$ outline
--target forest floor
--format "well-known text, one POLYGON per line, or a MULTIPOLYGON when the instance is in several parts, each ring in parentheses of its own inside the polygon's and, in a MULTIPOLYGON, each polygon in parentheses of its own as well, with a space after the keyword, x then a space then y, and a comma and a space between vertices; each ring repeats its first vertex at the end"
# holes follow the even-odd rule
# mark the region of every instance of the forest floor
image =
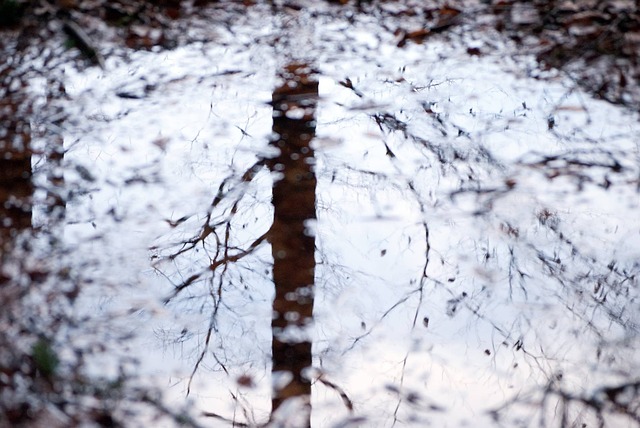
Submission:
MULTIPOLYGON (((419 43, 459 26, 479 37, 492 37, 497 32, 514 41, 517 47, 512 56, 534 55, 542 71, 560 70, 573 78, 581 87, 599 98, 637 110, 640 106, 640 13, 634 0, 579 1, 575 0, 455 0, 446 2, 386 1, 362 1, 334 0, 335 7, 358 13, 414 18, 412 22, 423 22, 413 27, 388 28, 398 34, 399 45, 409 42, 419 43)), ((96 63, 116 45, 133 49, 168 49, 200 39, 198 28, 207 24, 198 18, 206 17, 213 10, 224 11, 232 19, 233 14, 242 14, 244 8, 264 6, 263 2, 252 0, 220 1, 206 0, 184 1, 180 0, 132 1, 77 0, 39 1, 1 0, 0 5, 0 31, 20 32, 23 43, 40 44, 42 40, 68 40, 66 46, 76 46, 91 63, 96 63)), ((276 2, 280 7, 296 10, 315 5, 299 0, 276 2)), ((491 52, 471 46, 467 52, 471 55, 481 55, 491 52)), ((5 55, 11 54, 10 43, 2 42, 0 46, 5 55)))

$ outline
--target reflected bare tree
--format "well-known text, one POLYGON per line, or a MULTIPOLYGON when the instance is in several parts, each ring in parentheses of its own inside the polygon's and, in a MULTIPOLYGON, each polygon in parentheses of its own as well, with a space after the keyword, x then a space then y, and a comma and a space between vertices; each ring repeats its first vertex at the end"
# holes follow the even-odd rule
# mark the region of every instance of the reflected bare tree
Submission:
MULTIPOLYGON (((559 139, 570 139, 575 146, 554 155, 531 152, 517 160, 514 168, 502 164, 481 144, 463 148, 455 144, 444 146, 415 133, 408 120, 397 119, 403 112, 387 112, 373 116, 376 123, 389 134, 383 148, 392 162, 399 162, 403 142, 410 141, 424 153, 427 164, 440 169, 440 177, 457 179, 457 189, 449 192, 450 203, 455 206, 471 202, 473 224, 492 238, 479 235, 473 249, 472 266, 490 276, 466 282, 459 282, 456 273, 468 260, 441 259, 442 264, 454 263, 457 268, 448 275, 433 275, 437 270, 428 264, 430 251, 446 252, 430 243, 428 222, 423 223, 426 239, 426 262, 416 288, 391 305, 384 316, 413 301, 418 303, 413 324, 414 328, 427 289, 432 296, 442 292, 446 297, 446 314, 452 318, 467 314, 475 325, 485 323, 491 327, 498 339, 492 348, 484 349, 485 355, 512 353, 543 380, 532 390, 514 393, 513 399, 491 413, 496 422, 530 427, 531 421, 523 421, 509 413, 516 406, 538 408, 538 426, 607 426, 614 423, 638 423, 640 419, 636 353, 633 344, 639 340, 637 291, 640 265, 623 252, 611 251, 594 252, 588 230, 573 230, 570 213, 554 207, 562 201, 526 206, 531 211, 523 218, 523 207, 512 205, 531 176, 537 178, 535 192, 555 191, 554 186, 566 186, 573 196, 587 192, 620 192, 630 200, 637 200, 638 163, 629 152, 576 136, 576 132, 554 135, 559 139), (544 327, 564 322, 571 324, 561 334, 572 331, 564 340, 572 342, 571 335, 581 333, 574 346, 593 352, 581 356, 593 366, 583 374, 607 373, 609 378, 589 386, 586 391, 575 387, 566 377, 576 357, 568 357, 559 342, 549 338, 544 327), (502 301, 506 306, 532 305, 507 316, 492 311, 496 301, 502 301), (556 312, 537 306, 538 302, 563 307, 556 312), (494 275, 506 278, 498 281, 494 275)), ((429 210, 438 210, 438 205, 428 202, 429 196, 419 190, 414 176, 405 182, 426 215, 429 210)), ((458 130, 458 136, 476 142, 479 136, 463 132, 445 117, 438 117, 438 128, 458 130)), ((372 332, 368 331, 355 339, 354 344, 372 332)), ((424 327, 429 327, 429 317, 424 317, 424 327)), ((399 393, 399 407, 406 396, 399 393)), ((403 363, 405 367, 410 351, 403 363)))
MULTIPOLYGON (((217 241, 219 247, 208 269, 215 271, 219 268, 222 275, 234 263, 251 254, 265 241, 270 242, 273 261, 273 281, 275 293, 272 305, 273 313, 271 322, 272 338, 271 356, 273 389, 270 423, 276 425, 284 423, 290 424, 293 416, 296 426, 310 426, 311 410, 311 390, 312 344, 308 329, 312 323, 314 302, 316 193, 315 158, 311 143, 315 135, 315 111, 318 98, 318 82, 314 71, 307 63, 294 63, 287 64, 279 75, 282 84, 275 89, 272 96, 273 116, 273 140, 269 143, 277 155, 261 159, 242 176, 241 182, 247 182, 253 179, 261 168, 266 167, 274 181, 272 193, 273 222, 268 231, 250 244, 246 249, 238 249, 231 253, 229 244, 231 224, 215 224, 210 213, 200 235, 184 244, 182 249, 169 257, 174 258, 202 243, 210 236, 218 237, 217 227, 222 226, 226 237, 224 242, 217 241)), ((200 271, 178 285, 171 299, 190 286, 201 280, 206 271, 200 271)), ((217 288, 214 316, 217 312, 224 293, 222 281, 217 288)), ((215 324, 213 320, 205 340, 208 346, 215 324)), ((219 194, 214 200, 212 207, 220 205, 222 198, 219 194)), ((231 214, 237 213, 239 200, 231 208, 231 214)), ((228 183, 224 182, 219 189, 221 193, 228 183)), ((193 372, 204 357, 202 353, 193 372)), ((212 412, 208 416, 218 416, 212 412)))
MULTIPOLYGON (((381 130, 380 145, 396 174, 372 171, 349 162, 333 164, 334 170, 325 175, 335 183, 356 188, 354 176, 362 177, 361 194, 385 188, 400 188, 398 195, 418 205, 420 235, 408 238, 407 251, 417 248, 412 242, 419 240, 425 255, 409 290, 385 309, 376 324, 363 327, 365 332, 354 337, 347 351, 362 344, 395 313, 411 311, 410 331, 438 328, 425 306, 437 305, 448 319, 467 317, 469 325, 488 326, 491 333, 486 346, 476 350, 481 357, 493 358, 494 364, 506 355, 513 358, 511 369, 528 365, 536 384, 534 390, 516 392, 506 405, 490 413, 497 423, 527 426, 530 421, 513 420, 508 412, 517 406, 534 406, 538 412, 540 426, 568 426, 595 421, 604 426, 613 416, 636 422, 638 391, 632 345, 638 341, 637 295, 639 265, 619 254, 603 252, 596 255, 584 238, 588 231, 572 229, 573 214, 558 207, 558 201, 521 202, 529 196, 557 191, 556 185, 573 194, 595 190, 608 192, 624 187, 625 197, 637 198, 638 159, 625 159, 628 153, 612 151, 579 138, 579 132, 560 136, 550 120, 548 132, 569 145, 553 155, 530 152, 511 164, 501 162, 498 151, 483 144, 496 134, 487 116, 487 129, 470 131, 432 106, 447 99, 429 100, 429 88, 409 88, 421 102, 419 108, 390 109, 369 114, 369 119, 381 130), (566 379, 565 368, 582 361, 557 345, 554 334, 579 337, 574 347, 592 351, 595 370, 616 374, 582 392, 566 379), (449 226, 451 241, 433 241, 439 231, 432 225, 456 208, 464 212, 460 217, 470 224, 468 233, 449 226), (409 173, 404 170, 408 159, 421 165, 409 173), (552 415, 557 405, 565 406, 559 418, 552 415), (433 191, 431 183, 442 185, 445 191, 433 191)), ((279 156, 259 158, 251 167, 223 180, 198 234, 170 256, 169 260, 202 247, 210 258, 208 264, 178 283, 170 300, 198 283, 207 282, 213 305, 211 322, 195 369, 201 364, 216 328, 215 315, 224 304, 225 287, 233 282, 230 265, 255 257, 267 241, 271 244, 275 290, 272 349, 273 372, 290 371, 290 383, 277 384, 271 404, 274 412, 289 398, 305 398, 311 389, 302 372, 311 362, 311 343, 299 337, 284 343, 278 336, 290 326, 304 326, 313 313, 313 239, 305 234, 304 220, 315 218, 311 189, 317 177, 294 188, 286 179, 289 174, 300 177, 318 172, 296 161, 315 158, 312 148, 300 143, 313 137, 310 95, 315 91, 301 83, 295 67, 305 68, 303 64, 291 64, 281 76, 286 82, 273 93, 275 145, 279 156), (274 221, 269 230, 240 244, 233 240, 233 217, 239 215, 248 187, 265 168, 276 176, 273 191, 274 221), (278 144, 288 145, 290 141, 297 142, 285 151, 278 144)), ((403 388, 416 349, 406 350, 400 380, 392 389, 399 396, 393 422, 403 422, 402 408, 425 413, 450 409, 440 407, 403 388)), ((340 83, 361 98, 376 98, 349 78, 340 83)), ((396 87, 411 84, 400 79, 387 83, 396 87)), ((524 102, 521 110, 513 113, 525 116, 529 111, 524 102)))
MULTIPOLYGON (((114 414, 114 404, 109 397, 122 396, 121 379, 114 383, 91 377, 85 370, 85 356, 92 351, 74 342, 79 321, 73 310, 83 285, 77 274, 69 267, 59 238, 64 226, 67 197, 64 178, 64 128, 66 118, 64 76, 56 67, 71 60, 49 43, 56 26, 33 11, 44 4, 37 2, 7 2, 0 2, 0 158, 0 302, 0 426, 122 426, 114 414), (49 23, 50 27, 40 25, 41 21, 49 23)), ((148 403, 157 408, 162 407, 141 392, 133 401, 148 403)))

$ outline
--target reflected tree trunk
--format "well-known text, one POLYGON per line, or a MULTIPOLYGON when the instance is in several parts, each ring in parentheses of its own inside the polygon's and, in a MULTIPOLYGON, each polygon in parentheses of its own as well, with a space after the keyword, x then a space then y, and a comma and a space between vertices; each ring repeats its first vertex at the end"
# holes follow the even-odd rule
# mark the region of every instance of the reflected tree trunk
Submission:
POLYGON ((310 403, 311 380, 307 372, 312 364, 312 345, 307 328, 312 321, 314 298, 315 248, 314 224, 315 220, 316 180, 314 169, 314 151, 309 145, 315 134, 315 111, 318 95, 318 82, 309 66, 303 63, 293 63, 286 66, 282 74, 283 84, 273 92, 273 139, 271 144, 280 153, 266 163, 274 177, 273 197, 274 219, 268 235, 272 247, 275 294, 273 305, 272 334, 272 376, 273 382, 272 421, 287 399, 294 407, 295 426, 310 426, 311 407, 310 403))
MULTIPOLYGON (((32 113, 32 108, 26 93, 26 84, 11 76, 11 68, 0 70, 0 81, 6 82, 4 86, 0 88, 0 262, 4 260, 6 254, 11 251, 14 245, 14 237, 22 230, 30 228, 32 224, 32 200, 33 192, 31 158, 31 129, 29 121, 32 113)), ((0 284, 4 275, 0 272, 0 284)))
MULTIPOLYGON (((32 144, 33 132, 30 122, 34 115, 33 101, 27 91, 27 85, 18 77, 13 76, 10 67, 0 71, 0 78, 6 83, 0 90, 0 253, 7 254, 15 244, 13 237, 21 231, 32 227, 34 195, 32 160, 33 151, 32 144)), ((47 121, 44 132, 36 134, 45 140, 44 152, 47 181, 47 198, 44 205, 50 220, 61 220, 65 214, 65 199, 62 193, 64 182, 61 166, 64 154, 63 140, 61 129, 64 119, 62 108, 54 103, 64 96, 64 87, 61 82, 53 80, 48 83, 45 111, 47 121)))

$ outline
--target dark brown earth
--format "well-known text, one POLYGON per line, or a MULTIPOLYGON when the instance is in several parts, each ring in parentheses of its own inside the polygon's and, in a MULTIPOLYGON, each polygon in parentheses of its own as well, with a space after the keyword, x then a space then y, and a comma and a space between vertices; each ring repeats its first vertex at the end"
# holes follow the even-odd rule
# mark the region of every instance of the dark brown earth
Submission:
POLYGON ((546 69, 555 68, 570 75, 583 88, 597 97, 613 103, 627 106, 635 110, 640 109, 640 13, 637 2, 633 0, 536 0, 532 1, 512 0, 493 0, 490 11, 495 17, 495 27, 517 43, 524 51, 535 54, 541 68, 546 69))

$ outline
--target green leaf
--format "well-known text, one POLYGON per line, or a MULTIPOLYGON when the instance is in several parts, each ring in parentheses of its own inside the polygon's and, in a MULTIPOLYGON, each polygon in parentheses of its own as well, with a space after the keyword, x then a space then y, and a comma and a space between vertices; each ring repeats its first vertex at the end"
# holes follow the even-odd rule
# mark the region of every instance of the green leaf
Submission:
POLYGON ((32 356, 37 368, 43 375, 48 377, 54 374, 59 364, 59 360, 55 352, 47 341, 43 339, 41 339, 32 346, 32 356))

